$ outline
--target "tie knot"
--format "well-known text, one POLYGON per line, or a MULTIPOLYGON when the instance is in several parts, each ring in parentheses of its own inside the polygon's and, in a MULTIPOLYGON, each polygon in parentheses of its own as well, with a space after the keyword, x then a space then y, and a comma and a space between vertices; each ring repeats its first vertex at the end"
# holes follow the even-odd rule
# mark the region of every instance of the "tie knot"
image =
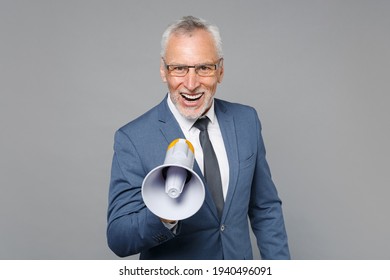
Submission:
POLYGON ((204 131, 208 129, 207 128, 209 121, 210 121, 208 117, 203 117, 205 118, 200 118, 194 123, 194 127, 198 128, 200 131, 204 131))

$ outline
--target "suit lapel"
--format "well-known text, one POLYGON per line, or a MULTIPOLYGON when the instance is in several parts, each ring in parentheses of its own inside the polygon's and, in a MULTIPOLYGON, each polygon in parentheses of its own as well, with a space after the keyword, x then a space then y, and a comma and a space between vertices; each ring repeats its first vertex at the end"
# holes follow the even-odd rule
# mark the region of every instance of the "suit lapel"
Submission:
POLYGON ((238 176, 238 149, 237 138, 233 115, 231 113, 229 114, 228 110, 221 101, 215 98, 215 109, 224 142, 229 164, 229 184, 223 212, 222 217, 222 221, 224 221, 230 207, 232 200, 236 187, 238 176))
POLYGON ((167 102, 167 96, 160 104, 158 108, 158 117, 160 132, 165 136, 163 137, 167 140, 166 147, 174 140, 178 138, 184 138, 184 135, 178 123, 174 117, 171 111, 169 110, 167 102))

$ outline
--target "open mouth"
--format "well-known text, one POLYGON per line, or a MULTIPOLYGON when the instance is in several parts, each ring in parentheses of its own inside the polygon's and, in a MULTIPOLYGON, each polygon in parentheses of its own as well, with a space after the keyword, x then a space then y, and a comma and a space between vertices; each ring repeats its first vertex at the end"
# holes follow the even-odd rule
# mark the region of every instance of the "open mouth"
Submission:
POLYGON ((203 95, 203 93, 194 94, 194 95, 189 94, 181 93, 181 95, 185 100, 190 101, 196 101, 200 99, 203 95))

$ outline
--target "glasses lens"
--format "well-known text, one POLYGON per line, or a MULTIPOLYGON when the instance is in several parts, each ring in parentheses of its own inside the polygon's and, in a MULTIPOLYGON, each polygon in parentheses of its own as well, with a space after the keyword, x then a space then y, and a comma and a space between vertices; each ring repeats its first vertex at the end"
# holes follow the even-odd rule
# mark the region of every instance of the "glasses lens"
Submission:
POLYGON ((168 69, 171 75, 176 76, 184 76, 186 75, 188 71, 188 67, 186 66, 174 65, 170 65, 168 69))
POLYGON ((196 66, 196 71, 198 75, 203 76, 210 76, 214 75, 216 67, 216 65, 202 64, 204 65, 200 65, 196 66))

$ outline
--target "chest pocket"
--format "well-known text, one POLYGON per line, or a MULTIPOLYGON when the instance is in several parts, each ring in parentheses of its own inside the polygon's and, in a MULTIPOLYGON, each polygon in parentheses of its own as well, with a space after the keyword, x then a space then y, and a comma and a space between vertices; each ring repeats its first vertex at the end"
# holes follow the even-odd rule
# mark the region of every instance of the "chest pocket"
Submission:
POLYGON ((245 159, 239 161, 239 169, 243 169, 254 164, 255 160, 256 156, 255 158, 255 153, 250 154, 249 156, 245 157, 245 159))

